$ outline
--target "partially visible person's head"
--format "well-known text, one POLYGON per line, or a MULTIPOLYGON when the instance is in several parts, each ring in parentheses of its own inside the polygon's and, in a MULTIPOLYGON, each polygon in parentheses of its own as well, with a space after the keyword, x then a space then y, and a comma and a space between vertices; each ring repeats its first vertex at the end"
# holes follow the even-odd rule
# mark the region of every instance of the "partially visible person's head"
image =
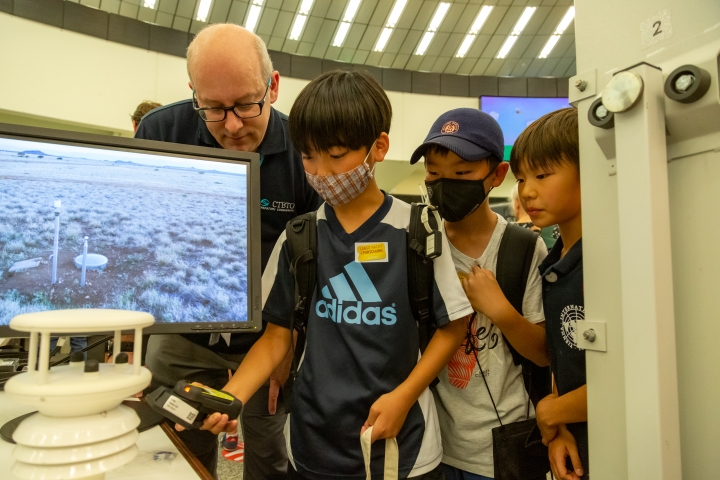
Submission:
POLYGON ((511 193, 511 199, 513 211, 513 215, 515 216, 517 222, 521 222, 523 218, 527 215, 524 210, 520 201, 518 189, 518 183, 516 182, 513 186, 511 193))
POLYGON ((576 108, 566 108, 549 113, 529 125, 516 140, 511 153, 510 166, 518 181, 518 191, 522 205, 534 224, 543 227, 555 224, 562 224, 580 214, 580 197, 578 116, 576 108))
POLYGON ((433 124, 425 140, 411 156, 411 165, 425 157, 426 183, 431 203, 439 208, 441 216, 449 222, 459 221, 467 217, 479 208, 487 199, 491 189, 500 185, 504 179, 508 168, 507 164, 502 161, 504 153, 504 140, 502 131, 496 120, 489 115, 477 109, 467 108, 459 108, 444 113, 433 124))
MULTIPOLYGON (((279 85, 279 74, 274 70, 266 46, 260 37, 242 27, 232 24, 215 24, 202 29, 187 48, 187 67, 190 80, 189 85, 193 90, 196 106, 201 108, 228 107, 244 105, 264 101, 260 115, 250 118, 240 118, 231 110, 225 111, 225 119, 220 121, 206 121, 208 130, 223 148, 244 151, 255 151, 261 143, 267 130, 272 103, 277 100, 279 85)), ((256 107, 239 107, 234 110, 242 116, 255 114, 256 107)))
POLYGON ((139 126, 141 119, 149 112, 154 109, 163 106, 159 103, 155 102, 146 100, 139 104, 134 112, 131 116, 133 126, 133 130, 136 132, 139 126))
MULTIPOLYGON (((336 70, 322 74, 305 87, 294 102, 289 115, 289 131, 292 142, 302 155, 304 166, 310 182, 329 204, 327 192, 317 182, 335 181, 331 178, 361 167, 363 181, 374 182, 373 171, 375 163, 382 161, 389 148, 389 133, 392 116, 391 104, 383 89, 372 76, 364 72, 336 70)), ((364 191, 367 185, 359 185, 359 189, 364 191)))

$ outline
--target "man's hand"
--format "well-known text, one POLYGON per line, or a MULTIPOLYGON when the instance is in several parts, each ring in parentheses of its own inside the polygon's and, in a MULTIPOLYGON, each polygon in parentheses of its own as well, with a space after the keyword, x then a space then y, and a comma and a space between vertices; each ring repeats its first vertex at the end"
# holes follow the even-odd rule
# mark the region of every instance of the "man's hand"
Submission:
POLYGON ((553 393, 547 396, 538 402, 536 409, 536 420, 542 436, 542 441, 544 445, 548 446, 551 441, 555 438, 558 432, 558 426, 550 423, 551 412, 554 400, 559 396, 553 393))
POLYGON ((579 480, 582 476, 584 472, 579 456, 576 442, 573 436, 564 425, 561 425, 556 436, 550 443, 548 447, 549 458, 552 472, 555 478, 559 480, 579 480), (566 458, 570 456, 574 470, 568 470, 566 466, 566 458))
POLYGON ((368 417, 360 432, 362 434, 368 427, 373 426, 371 443, 379 439, 396 438, 404 423, 413 402, 409 402, 405 399, 395 390, 378 398, 371 407, 368 417))
MULTIPOLYGON (((217 412, 207 417, 206 417, 200 430, 207 430, 216 435, 224 431, 230 433, 237 431, 238 421, 236 420, 229 421, 228 415, 217 412)), ((178 431, 183 431, 186 429, 181 425, 175 423, 175 429, 178 431)))
POLYGON ((290 350, 279 366, 274 371, 269 380, 268 407, 268 412, 272 415, 276 414, 277 408, 277 401, 282 387, 288 379, 293 357, 292 355, 292 351, 290 350))
POLYGON ((508 315, 509 311, 515 310, 506 298, 492 272, 474 265, 472 269, 468 274, 466 278, 462 280, 462 286, 473 308, 477 311, 484 314, 494 322, 498 319, 508 315))

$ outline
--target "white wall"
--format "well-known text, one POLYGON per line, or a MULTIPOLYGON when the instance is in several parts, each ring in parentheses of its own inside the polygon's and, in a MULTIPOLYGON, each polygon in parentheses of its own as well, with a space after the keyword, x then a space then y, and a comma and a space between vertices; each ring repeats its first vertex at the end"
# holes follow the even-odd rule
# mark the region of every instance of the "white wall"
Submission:
MULTIPOLYGON (((129 131, 131 127, 129 116, 140 102, 146 99, 166 104, 190 97, 184 59, 108 41, 0 13, 0 63, 3 73, 0 78, 0 110, 95 126, 114 131, 129 131)), ((435 118, 447 110, 458 107, 479 108, 479 98, 453 97, 387 92, 394 111, 390 135, 391 139, 390 160, 408 160, 415 147, 421 143, 435 118)), ((285 77, 281 77, 279 98, 275 105, 278 110, 288 113, 296 97, 308 81, 285 77)))
POLYGON ((117 131, 131 131, 130 115, 141 101, 148 99, 168 103, 189 97, 184 59, 119 44, 0 13, 0 65, 3 73, 0 78, 0 109, 15 112, 101 127, 117 131))

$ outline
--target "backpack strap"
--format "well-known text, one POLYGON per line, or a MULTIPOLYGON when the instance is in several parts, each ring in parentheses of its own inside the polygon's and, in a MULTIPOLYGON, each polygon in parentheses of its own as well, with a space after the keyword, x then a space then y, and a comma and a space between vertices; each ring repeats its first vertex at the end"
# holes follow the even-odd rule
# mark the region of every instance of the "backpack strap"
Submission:
POLYGON ((317 255, 317 217, 316 212, 312 211, 294 218, 286 224, 286 240, 290 262, 290 270, 295 282, 295 307, 291 317, 290 326, 291 343, 293 347, 293 360, 290 374, 284 388, 286 392, 284 396, 288 410, 291 408, 292 392, 300 360, 304 352, 307 322, 312 299, 316 283, 317 255), (297 342, 293 341, 294 332, 297 332, 297 342))
MULTIPOLYGON (((496 271, 496 278, 504 294, 508 300, 519 313, 523 315, 523 301, 538 237, 537 233, 514 224, 508 224, 505 231, 499 247, 496 271)), ((514 364, 522 366, 523 379, 529 398, 534 405, 551 392, 551 375, 549 367, 539 367, 519 353, 503 335, 506 344, 512 355, 514 364)))
MULTIPOLYGON (((538 236, 535 232, 518 226, 514 224, 508 224, 501 240, 499 248, 496 269, 496 278, 503 293, 514 308, 523 316, 523 300, 538 236)), ((506 342, 512 354, 514 363, 520 365, 523 359, 510 343, 506 342)))
POLYGON ((433 306, 433 292, 434 276, 433 259, 441 255, 442 247, 439 216, 437 216, 435 207, 420 203, 412 203, 410 220, 408 232, 407 265, 409 295, 412 314, 417 321, 420 345, 420 353, 424 352, 437 326, 433 306))

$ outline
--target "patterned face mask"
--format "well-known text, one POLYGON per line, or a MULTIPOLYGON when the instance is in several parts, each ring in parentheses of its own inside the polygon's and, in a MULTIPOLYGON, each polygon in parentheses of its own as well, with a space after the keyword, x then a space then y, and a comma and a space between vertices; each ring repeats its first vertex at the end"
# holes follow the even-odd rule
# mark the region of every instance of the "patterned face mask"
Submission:
POLYGON ((348 203, 363 193, 374 176, 375 165, 372 170, 366 162, 375 143, 373 143, 362 164, 351 170, 340 174, 323 176, 315 175, 306 172, 307 181, 325 201, 332 207, 348 203))

